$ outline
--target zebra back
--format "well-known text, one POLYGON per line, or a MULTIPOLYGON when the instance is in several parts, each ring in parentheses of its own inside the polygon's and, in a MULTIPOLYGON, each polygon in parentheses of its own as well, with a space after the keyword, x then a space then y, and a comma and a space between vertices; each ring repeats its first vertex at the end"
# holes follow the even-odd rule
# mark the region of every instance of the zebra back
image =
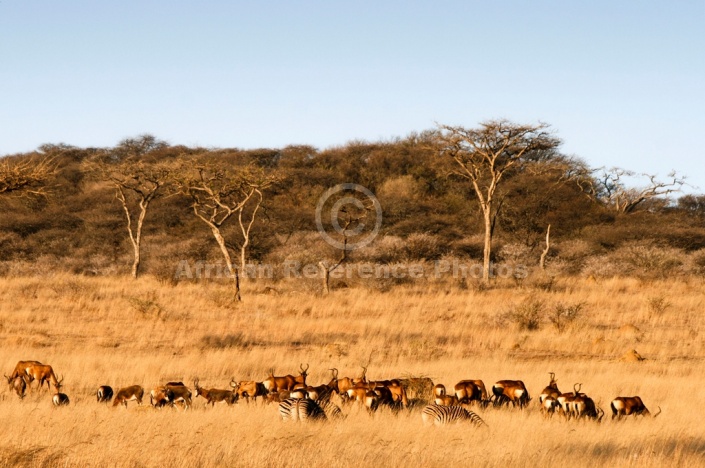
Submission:
POLYGON ((444 406, 433 404, 425 407, 422 412, 422 419, 425 424, 429 424, 442 425, 467 420, 477 427, 486 426, 486 423, 475 413, 460 406, 444 406))
POLYGON ((301 421, 326 419, 326 415, 322 408, 313 400, 306 398, 301 399, 295 398, 290 398, 281 402, 279 406, 279 411, 283 420, 301 421))
POLYGON ((324 412, 326 417, 330 419, 340 419, 345 418, 340 408, 335 404, 329 401, 319 402, 320 407, 324 412))

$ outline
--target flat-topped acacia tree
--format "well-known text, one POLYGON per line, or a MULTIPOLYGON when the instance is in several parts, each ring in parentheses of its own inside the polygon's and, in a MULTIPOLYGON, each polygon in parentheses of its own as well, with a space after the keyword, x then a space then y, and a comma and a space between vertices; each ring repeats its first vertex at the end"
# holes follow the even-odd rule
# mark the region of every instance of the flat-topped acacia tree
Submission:
POLYGON ((150 204, 164 193, 171 180, 171 165, 154 156, 158 151, 168 147, 167 143, 157 139, 151 135, 143 135, 136 138, 129 138, 122 141, 113 149, 102 154, 86 163, 88 170, 95 173, 99 178, 110 183, 115 190, 115 199, 120 202, 124 212, 129 239, 133 248, 133 262, 131 270, 131 277, 138 278, 141 260, 142 231, 150 204))
POLYGON ((482 212, 484 221, 483 280, 489 283, 493 224, 498 211, 499 200, 497 190, 507 173, 531 158, 549 153, 560 145, 560 140, 551 135, 546 124, 530 125, 522 125, 503 120, 490 120, 481 123, 478 128, 466 128, 459 126, 439 125, 439 150, 441 157, 451 158, 454 163, 454 174, 469 181, 473 187, 482 212))
POLYGON ((245 271, 247 249, 250 243, 250 234, 264 197, 264 191, 276 181, 275 176, 264 174, 261 170, 250 167, 236 167, 214 164, 199 166, 192 170, 184 169, 179 184, 183 193, 190 197, 194 215, 208 226, 222 253, 229 275, 233 278, 235 286, 235 299, 241 302, 240 281, 240 271, 245 271), (240 245, 240 268, 235 267, 226 241, 222 233, 224 226, 233 218, 237 220, 238 226, 243 239, 240 245))

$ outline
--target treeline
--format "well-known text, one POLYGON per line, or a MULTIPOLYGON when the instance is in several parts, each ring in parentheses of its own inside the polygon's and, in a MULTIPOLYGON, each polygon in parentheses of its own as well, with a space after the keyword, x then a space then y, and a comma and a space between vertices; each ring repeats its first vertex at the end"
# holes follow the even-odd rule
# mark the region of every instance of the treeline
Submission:
MULTIPOLYGON (((383 210, 382 228, 374 243, 351 253, 347 260, 390 264, 409 261, 428 262, 445 259, 480 260, 483 254, 484 224, 478 198, 470 180, 455 175, 457 167, 439 151, 437 130, 388 141, 372 142, 356 141, 322 150, 309 146, 289 146, 278 149, 212 149, 169 145, 149 135, 128 139, 111 148, 79 148, 66 145, 44 145, 35 152, 4 157, 5 165, 50 161, 52 168, 39 194, 0 195, 0 274, 32 274, 65 271, 82 274, 124 274, 130 271, 134 256, 126 225, 125 211, 109 171, 128 160, 139 163, 141 170, 155 166, 168 168, 170 180, 150 202, 144 221, 140 272, 171 278, 181 260, 219 262, 223 256, 208 227, 194 213, 194 198, 178 187, 178 180, 197 177, 198 168, 249 173, 268 179, 247 244, 247 262, 281 264, 285 259, 315 264, 324 259, 335 259, 339 254, 321 239, 316 230, 315 208, 323 192, 339 183, 357 183, 374 192, 383 210)), ((505 174, 496 194, 496 210, 492 221, 493 261, 521 263, 536 268, 545 245, 547 226, 551 226, 546 269, 557 274, 609 275, 620 274, 646 275, 703 274, 705 267, 705 196, 679 195, 680 179, 646 179, 645 187, 628 187, 623 180, 628 173, 618 169, 597 170, 556 150, 527 160, 505 174)), ((226 246, 237 259, 245 239, 236 222, 222 226, 226 246)), ((122 194, 129 206, 137 206, 139 195, 128 190, 122 194)), ((132 210, 133 224, 139 214, 132 210)), ((242 211, 249 217, 253 208, 242 211)))

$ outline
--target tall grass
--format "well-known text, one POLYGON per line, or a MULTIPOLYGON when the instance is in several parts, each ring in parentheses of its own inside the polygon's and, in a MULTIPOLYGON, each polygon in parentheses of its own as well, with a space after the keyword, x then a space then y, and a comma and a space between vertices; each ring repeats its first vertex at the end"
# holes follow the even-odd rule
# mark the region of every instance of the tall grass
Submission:
POLYGON ((22 402, 5 387, 0 391, 0 465, 59 466, 71 465, 116 466, 346 466, 369 463, 451 466, 468 462, 483 465, 661 466, 665 464, 698 465, 705 455, 705 438, 697 409, 705 394, 705 318, 702 313, 705 294, 700 281, 574 280, 561 281, 549 290, 526 287, 451 290, 440 285, 397 287, 387 293, 346 289, 321 297, 281 287, 279 295, 259 294, 255 284, 244 291, 244 303, 234 304, 227 285, 212 283, 166 285, 152 279, 92 278, 59 275, 47 278, 7 278, 0 280, 0 364, 8 374, 19 359, 34 359, 51 364, 63 378, 71 406, 54 410, 47 390, 33 391, 22 402), (329 381, 331 366, 340 369, 340 375, 356 376, 366 364, 370 380, 420 374, 450 386, 461 379, 482 378, 488 386, 500 379, 523 379, 533 397, 548 383, 548 372, 556 372, 560 389, 569 390, 576 381, 608 414, 603 424, 543 419, 533 401, 528 410, 478 410, 489 426, 488 432, 461 425, 440 429, 424 428, 418 411, 396 415, 383 411, 372 416, 352 408, 346 421, 305 426, 281 423, 275 405, 245 404, 207 408, 199 398, 192 411, 159 410, 131 405, 127 410, 96 404, 95 389, 104 383, 116 387, 139 384, 148 389, 167 380, 181 379, 190 384, 197 376, 202 386, 227 388, 230 378, 262 380, 272 366, 278 374, 296 373, 300 363, 310 363, 309 382, 317 384, 329 381), (652 411, 659 405, 664 412, 658 418, 611 422, 609 404, 613 397, 639 394, 652 411), (529 300, 545 305, 537 314, 538 326, 526 329, 510 319, 529 300), (556 307, 580 303, 580 314, 557 329, 551 322, 551 313, 556 307), (634 348, 647 360, 640 362, 621 362, 619 357, 634 348), (649 297, 661 297, 669 306, 655 309, 649 297))

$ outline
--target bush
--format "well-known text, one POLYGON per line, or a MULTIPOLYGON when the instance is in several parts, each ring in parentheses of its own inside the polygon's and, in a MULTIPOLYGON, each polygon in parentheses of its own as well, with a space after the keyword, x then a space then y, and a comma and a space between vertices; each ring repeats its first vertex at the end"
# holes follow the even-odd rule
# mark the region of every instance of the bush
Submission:
POLYGON ((547 315, 548 320, 552 323, 556 330, 561 333, 573 322, 580 316, 585 303, 583 302, 569 305, 561 303, 555 304, 550 310, 547 315))
POLYGON ((540 329, 541 318, 544 313, 545 305, 543 301, 533 297, 529 297, 518 304, 513 306, 505 315, 505 318, 516 325, 519 330, 525 330, 532 331, 540 329))

